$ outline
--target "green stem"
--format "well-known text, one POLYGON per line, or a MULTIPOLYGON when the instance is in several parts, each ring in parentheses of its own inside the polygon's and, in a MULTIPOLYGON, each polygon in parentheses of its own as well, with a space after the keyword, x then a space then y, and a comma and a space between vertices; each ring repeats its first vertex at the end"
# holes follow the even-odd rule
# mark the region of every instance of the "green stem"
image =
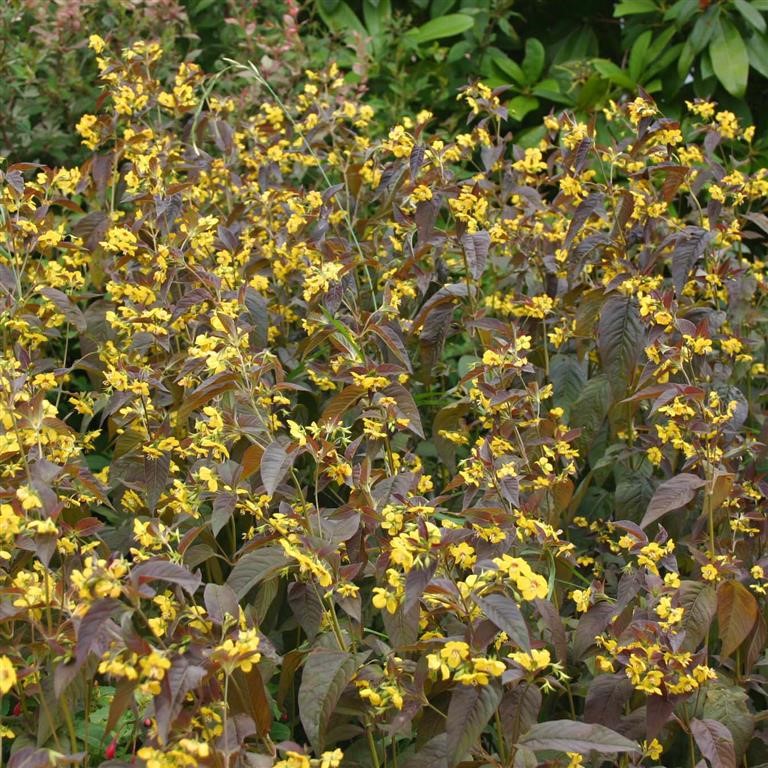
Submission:
POLYGON ((77 752, 77 738, 73 720, 68 701, 66 696, 62 696, 60 699, 60 705, 66 724, 70 740, 71 749, 73 754, 77 752))
POLYGON ((706 473, 706 483, 704 491, 704 498, 703 511, 707 517, 709 538, 709 555, 710 561, 713 561, 715 556, 715 540, 714 517, 714 510, 712 506, 712 498, 713 486, 711 475, 711 470, 707 466, 706 473))
POLYGON ((377 746, 374 737, 372 723, 368 723, 365 728, 367 740, 371 757, 373 768, 380 768, 380 763, 377 746))
MULTIPOLYGON (((230 676, 229 672, 225 672, 224 693, 223 731, 223 735, 226 745, 228 738, 227 734, 228 720, 228 711, 229 707, 228 698, 228 692, 230 676)), ((230 758, 229 752, 227 751, 224 757, 224 762, 225 768, 229 768, 230 758)))
POLYGON ((499 713, 497 708, 494 716, 495 726, 497 734, 497 744, 499 752, 499 756, 502 764, 506 765, 507 763, 506 748, 503 729, 499 713))

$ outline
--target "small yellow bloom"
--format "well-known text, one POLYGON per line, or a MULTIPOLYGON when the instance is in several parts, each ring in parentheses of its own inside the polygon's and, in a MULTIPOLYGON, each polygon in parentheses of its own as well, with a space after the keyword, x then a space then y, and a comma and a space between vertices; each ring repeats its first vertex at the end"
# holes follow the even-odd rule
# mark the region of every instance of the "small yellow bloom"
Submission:
POLYGON ((9 692, 17 682, 17 676, 12 661, 6 656, 0 656, 0 693, 5 694, 9 692))

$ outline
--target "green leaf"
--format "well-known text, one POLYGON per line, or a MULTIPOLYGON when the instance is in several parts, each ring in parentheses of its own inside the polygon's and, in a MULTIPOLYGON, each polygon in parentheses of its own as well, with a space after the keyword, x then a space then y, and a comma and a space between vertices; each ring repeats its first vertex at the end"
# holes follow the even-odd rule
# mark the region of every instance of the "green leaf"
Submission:
POLYGON ((646 63, 648 50, 652 39, 652 34, 649 29, 640 35, 632 46, 629 57, 629 73, 630 77, 633 81, 638 82, 642 74, 646 63))
POLYGON ((340 651, 329 650, 324 648, 315 648, 309 653, 303 669, 301 683, 298 696, 300 717, 305 733, 318 757, 323 752, 328 723, 345 688, 354 675, 357 668, 356 656, 340 651))
POLYGON ((750 65, 764 77, 768 78, 768 39, 766 35, 758 34, 754 34, 747 40, 747 46, 750 65))
POLYGON ((520 66, 510 58, 499 51, 491 54, 490 59, 494 66, 503 72, 512 81, 519 85, 525 85, 525 76, 520 66))
POLYGON ((752 738, 755 727, 755 718, 750 708, 748 695, 741 686, 722 676, 717 681, 712 681, 707 685, 705 701, 701 713, 695 713, 700 718, 714 720, 721 723, 727 727, 731 733, 736 754, 737 763, 741 762, 752 738))
POLYGON ((745 20, 753 27, 760 32, 765 32, 767 27, 765 18, 754 6, 745 0, 734 0, 734 5, 745 20))
POLYGON ((391 20, 391 5, 390 0, 364 0, 363 5, 363 16, 367 30, 372 39, 372 44, 375 50, 380 50, 386 40, 382 37, 391 20))
POLYGON ((540 78, 543 72, 546 58, 546 53, 543 45, 537 38, 529 38, 525 44, 525 57, 521 66, 526 78, 526 82, 531 85, 537 82, 540 78))
POLYGON ((438 18, 448 13, 455 4, 456 0, 432 0, 430 8, 430 14, 431 18, 438 18))
POLYGON ((678 63, 677 70, 679 77, 684 78, 688 75, 696 55, 696 52, 690 40, 686 40, 679 58, 678 63))
POLYGON ((715 75, 727 91, 732 95, 738 98, 742 97, 746 90, 749 72, 749 58, 746 46, 736 26, 724 16, 719 22, 709 46, 709 50, 715 75))
POLYGON ((700 12, 699 0, 678 0, 663 15, 663 21, 676 21, 678 28, 690 22, 694 15, 700 12))
POLYGON ((474 19, 467 14, 453 13, 429 21, 419 27, 408 31, 406 35, 417 44, 421 44, 435 40, 452 37, 461 34, 471 28, 474 24, 474 19))
POLYGON ((556 720, 536 724, 520 739, 519 744, 535 751, 549 750, 563 752, 576 752, 587 754, 594 751, 606 754, 640 752, 637 743, 628 739, 605 726, 564 720, 556 720))
POLYGON ((208 8, 214 4, 218 0, 199 0, 195 5, 192 11, 192 15, 197 15, 208 8))
POLYGON ((654 0, 624 0, 616 4, 613 15, 617 18, 624 16, 658 12, 659 10, 654 0))
POLYGON ((527 114, 538 108, 540 103, 538 99, 530 96, 521 95, 513 98, 506 103, 507 110, 510 117, 521 122, 527 114))
POLYGON ((694 499, 697 490, 705 484, 704 480, 696 475, 688 473, 681 473, 659 485, 650 502, 640 525, 643 529, 669 512, 684 506, 694 499))
POLYGON ((324 2, 319 2, 317 6, 318 13, 323 21, 330 30, 337 34, 341 34, 349 32, 356 32, 367 37, 367 31, 360 20, 350 6, 345 2, 333 3, 333 10, 329 10, 324 2))
POLYGON ((731 580, 720 583, 717 592, 717 611, 719 635, 722 643, 721 656, 729 656, 733 654, 751 632, 758 618, 759 607, 753 594, 740 582, 731 580))
POLYGON ((709 43, 718 28, 718 23, 720 16, 720 8, 718 4, 709 8, 695 23, 688 38, 695 52, 698 53, 709 43))
POLYGON ((607 59, 597 58, 592 60, 593 65, 599 74, 614 84, 631 91, 636 90, 636 84, 626 72, 614 63, 607 59))
POLYGON ((448 765, 453 766, 461 761, 472 746, 476 743, 501 701, 501 686, 492 680, 488 685, 460 685, 454 689, 448 710, 446 724, 448 765))

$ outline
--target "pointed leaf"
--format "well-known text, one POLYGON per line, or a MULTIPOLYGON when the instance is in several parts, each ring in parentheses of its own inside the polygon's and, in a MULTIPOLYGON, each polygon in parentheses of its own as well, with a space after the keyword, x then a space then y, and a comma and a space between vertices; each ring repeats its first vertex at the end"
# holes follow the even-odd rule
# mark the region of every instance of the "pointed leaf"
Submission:
POLYGON ((262 581, 276 575, 282 569, 286 567, 289 563, 281 547, 271 546, 265 546, 247 553, 240 558, 229 575, 226 583, 234 592, 238 599, 242 599, 253 587, 262 581))
POLYGON ((513 599, 505 595, 496 593, 483 596, 473 595, 474 600, 490 621, 507 634, 516 645, 524 650, 530 650, 530 639, 527 625, 517 605, 513 599))
POLYGON ((633 688, 631 681, 627 677, 625 673, 597 675, 590 683, 585 701, 583 718, 586 722, 600 724, 612 728, 616 728, 620 725, 625 706, 632 696, 633 688))
POLYGON ((698 648, 708 634, 717 609, 717 599, 715 588, 710 584, 698 581, 683 581, 678 590, 678 598, 679 604, 684 610, 681 627, 685 633, 685 639, 683 643, 683 649, 692 651, 698 648))
POLYGON ((719 586, 717 592, 717 610, 719 633, 722 643, 721 652, 722 656, 730 656, 742 643, 748 636, 754 627, 759 613, 759 607, 755 598, 748 588, 739 582, 731 580, 722 582, 719 586))
POLYGON ((612 753, 639 752, 640 750, 637 744, 603 725, 583 723, 566 720, 556 720, 536 724, 521 738, 519 744, 533 750, 548 750, 564 752, 579 752, 585 754, 594 751, 606 754, 612 753))
POLYGON ((474 19, 466 14, 452 13, 431 20, 417 28, 410 30, 406 33, 407 37, 419 44, 458 35, 474 26, 474 19))
POLYGON ((191 595, 196 591, 202 580, 201 574, 193 574, 185 567, 159 558, 155 558, 141 563, 131 570, 131 582, 138 587, 144 583, 157 580, 178 585, 191 595))
POLYGON ((499 706, 499 716, 504 729, 504 736, 509 744, 516 744, 522 734, 528 731, 534 724, 538 718, 542 703, 542 693, 535 683, 522 681, 504 693, 502 700, 499 706))
POLYGON ((726 17, 721 14, 713 37, 709 45, 709 51, 715 75, 727 91, 733 96, 742 98, 746 90, 749 72, 749 55, 745 44, 737 27, 726 17))
POLYGON ((261 480, 267 493, 272 496, 292 465, 295 457, 295 453, 289 453, 283 441, 275 440, 265 448, 260 465, 261 480))
POLYGON ((475 280, 479 280, 482 276, 485 270, 490 244, 490 234, 483 230, 478 232, 465 234, 461 239, 461 244, 464 252, 471 277, 475 280))
POLYGON ((166 739, 171 726, 181 711, 187 694, 196 688, 207 674, 205 668, 195 663, 185 656, 180 656, 175 659, 162 680, 160 694, 154 698, 154 708, 159 738, 162 744, 166 739))
POLYGON ((323 752, 328 723, 344 690, 356 671, 357 663, 354 656, 340 651, 335 651, 322 648, 315 648, 310 652, 304 665, 298 699, 300 718, 306 735, 318 757, 323 752))
POLYGON ((597 344, 603 371, 608 374, 613 390, 623 395, 634 374, 641 353, 644 347, 645 331, 636 300, 632 296, 612 295, 606 301, 601 312, 597 330, 597 344))
POLYGON ((681 508, 694 499, 697 490, 706 484, 703 479, 690 473, 682 473, 659 485, 652 498, 641 522, 641 528, 645 528, 668 512, 681 508))
POLYGON ((538 39, 531 37, 526 40, 525 47, 525 56, 521 66, 523 72, 524 72, 527 84, 532 85, 539 81, 543 72, 546 58, 545 48, 538 39))
POLYGON ((401 764, 402 768, 447 768, 448 764, 447 753, 447 734, 441 733, 428 741, 424 746, 409 757, 401 764))
POLYGON ((492 680, 488 685, 460 685, 453 690, 446 721, 448 766, 452 766, 460 762, 476 743, 501 701, 501 686, 492 680))
POLYGON ((709 762, 712 768, 736 768, 736 760, 732 736, 727 727, 714 720, 701 720, 693 718, 690 723, 691 732, 702 754, 709 762))

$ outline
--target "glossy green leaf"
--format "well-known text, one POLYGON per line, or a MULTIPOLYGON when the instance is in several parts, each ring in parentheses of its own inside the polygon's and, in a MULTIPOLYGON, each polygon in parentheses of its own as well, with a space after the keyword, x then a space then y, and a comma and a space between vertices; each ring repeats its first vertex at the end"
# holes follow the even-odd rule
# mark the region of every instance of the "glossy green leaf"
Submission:
POLYGON ((527 114, 538 108, 540 103, 538 99, 530 96, 521 95, 513 98, 505 104, 510 117, 521 122, 527 114))
POLYGON ((657 4, 652 0, 624 0, 616 4, 613 15, 618 18, 624 16, 651 13, 655 13, 659 11, 657 4))
POLYGON ((407 35, 410 39, 419 44, 452 37, 461 34, 471 28, 474 24, 474 18, 466 14, 454 13, 432 19, 419 27, 409 31, 407 35))
POLYGON ((592 60, 592 64, 599 74, 614 84, 633 92, 637 85, 627 73, 613 62, 607 59, 598 58, 592 60))
POLYGON ((363 18, 368 32, 372 38, 371 43, 376 51, 382 50, 385 40, 382 36, 389 25, 392 17, 391 0, 364 0, 363 5, 363 18))
POLYGON ((647 59, 648 50, 652 39, 652 34, 649 29, 640 35, 634 43, 630 52, 629 61, 629 76, 633 81, 638 82, 643 72, 647 59))
POLYGON ((742 97, 746 90, 749 72, 749 57, 745 43, 735 25, 726 18, 721 18, 712 40, 709 45, 709 51, 715 76, 729 93, 736 97, 742 97))
POLYGON ((764 77, 768 78, 768 36, 761 34, 753 34, 747 41, 747 47, 750 65, 764 77))
POLYGON ((530 38, 526 40, 525 49, 525 56, 521 65, 527 83, 532 85, 539 80, 543 72, 546 59, 546 53, 543 45, 537 38, 530 38))
POLYGON ((761 12, 754 7, 755 6, 746 0, 733 0, 736 8, 748 24, 760 32, 765 32, 767 27, 765 18, 761 12))
POLYGON ((494 66, 496 67, 513 82, 519 85, 525 84, 525 74, 519 65, 500 51, 491 55, 490 59, 494 66))
POLYGON ((333 10, 328 10, 322 2, 317 5, 318 13, 323 21, 330 30, 337 34, 341 34, 349 32, 356 32, 362 35, 367 35, 367 31, 360 20, 350 6, 345 2, 341 1, 333 5, 333 10))

